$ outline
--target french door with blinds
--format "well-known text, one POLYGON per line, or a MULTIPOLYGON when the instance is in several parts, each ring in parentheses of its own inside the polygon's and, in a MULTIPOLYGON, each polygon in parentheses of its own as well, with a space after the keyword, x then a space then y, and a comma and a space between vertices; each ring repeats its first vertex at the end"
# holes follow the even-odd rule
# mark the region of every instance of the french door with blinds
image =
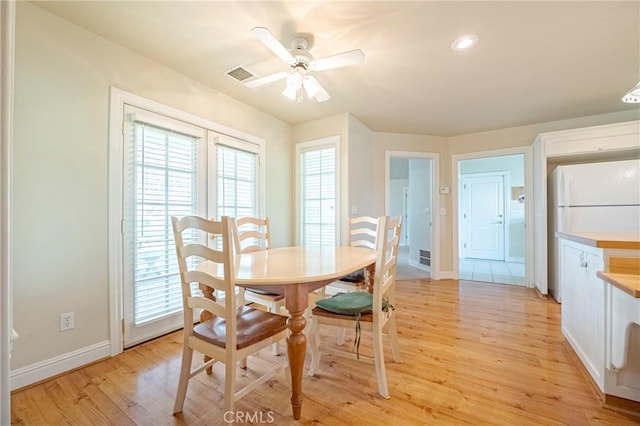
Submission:
POLYGON ((339 245, 339 211, 339 137, 332 137, 314 141, 302 143, 296 146, 296 159, 298 194, 298 207, 299 227, 298 232, 300 244, 306 246, 339 245))
POLYGON ((124 347, 131 346, 182 327, 182 297, 171 222, 171 216, 198 215, 204 217, 259 215, 259 175, 258 171, 260 151, 257 145, 231 138, 206 129, 131 106, 125 106, 123 187, 123 317, 124 347))

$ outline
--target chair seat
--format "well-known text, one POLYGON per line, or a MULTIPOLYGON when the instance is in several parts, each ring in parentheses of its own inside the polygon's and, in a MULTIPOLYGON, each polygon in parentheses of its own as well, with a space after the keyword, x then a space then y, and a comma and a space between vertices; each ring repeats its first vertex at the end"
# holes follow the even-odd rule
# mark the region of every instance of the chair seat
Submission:
POLYGON ((364 282, 351 282, 338 280, 333 282, 328 285, 328 291, 325 293, 331 293, 332 291, 343 290, 348 292, 359 291, 365 289, 365 285, 364 282))
MULTIPOLYGON (((244 305, 237 314, 237 349, 241 349, 265 339, 278 333, 286 329, 286 325, 287 317, 252 308, 244 305)), ((194 326, 194 335, 210 343, 220 347, 226 347, 226 322, 224 318, 218 317, 214 318, 194 326)))
POLYGON ((246 291, 256 294, 256 295, 265 296, 269 297, 271 300, 276 301, 283 300, 285 295, 281 294, 273 293, 268 291, 256 288, 246 288, 246 291))
MULTIPOLYGON (((330 312, 319 307, 314 307, 312 310, 312 316, 331 318, 345 320, 350 320, 355 321, 357 316, 351 315, 341 314, 330 312)), ((360 322, 373 322, 373 317, 372 313, 363 313, 360 317, 360 322)))

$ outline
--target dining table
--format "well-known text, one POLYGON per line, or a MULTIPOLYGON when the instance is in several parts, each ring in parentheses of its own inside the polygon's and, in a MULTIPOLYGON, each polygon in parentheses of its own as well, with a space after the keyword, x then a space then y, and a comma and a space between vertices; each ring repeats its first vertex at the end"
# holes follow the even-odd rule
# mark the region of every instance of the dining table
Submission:
MULTIPOLYGON (((295 246, 277 248, 235 255, 236 286, 250 287, 285 295, 285 306, 288 312, 287 326, 290 332, 287 338, 287 351, 291 377, 291 402, 294 420, 300 419, 303 401, 302 382, 304 363, 306 352, 306 337, 304 331, 307 322, 304 314, 308 307, 308 294, 358 270, 365 270, 365 284, 370 291, 373 281, 373 271, 375 267, 376 251, 367 248, 343 246, 318 246, 314 247, 295 246)), ((211 262, 206 261, 196 265, 197 269, 215 276, 222 276, 221 269, 211 262)), ((210 293, 203 296, 213 298, 210 293)))

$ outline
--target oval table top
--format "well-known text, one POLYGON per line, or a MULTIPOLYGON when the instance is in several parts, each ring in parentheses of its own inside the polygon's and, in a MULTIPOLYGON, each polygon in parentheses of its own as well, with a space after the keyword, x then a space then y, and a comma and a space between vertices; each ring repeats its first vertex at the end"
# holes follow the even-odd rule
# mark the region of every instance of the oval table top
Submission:
MULTIPOLYGON (((236 284, 257 286, 262 285, 309 283, 338 279, 353 272, 366 267, 374 263, 376 259, 376 252, 367 248, 355 247, 337 247, 333 246, 311 247, 294 246, 296 247, 285 247, 240 254, 236 256, 236 284)), ((222 276, 221 266, 209 262, 203 262, 197 266, 197 269, 215 276, 222 276)))

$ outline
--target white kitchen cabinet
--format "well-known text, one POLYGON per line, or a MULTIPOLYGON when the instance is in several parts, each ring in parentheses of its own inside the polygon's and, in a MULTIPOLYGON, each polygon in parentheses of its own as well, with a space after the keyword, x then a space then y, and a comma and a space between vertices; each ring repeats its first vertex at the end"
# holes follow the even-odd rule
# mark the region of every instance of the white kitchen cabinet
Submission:
POLYGON ((561 238, 560 251, 561 279, 564 285, 564 294, 561 315, 562 332, 600 389, 604 392, 605 328, 605 284, 595 273, 604 269, 604 261, 602 249, 588 246, 561 238))
POLYGON ((612 405, 616 403, 611 397, 615 397, 640 402, 640 298, 615 287, 612 283, 620 274, 628 274, 640 257, 640 234, 557 233, 559 240, 559 277, 565 289, 561 308, 561 331, 601 392, 605 402, 612 405))
POLYGON ((637 158, 640 153, 640 120, 544 133, 538 135, 533 144, 533 197, 534 259, 534 282, 541 294, 548 294, 548 265, 554 259, 548 259, 548 243, 554 240, 548 225, 547 178, 552 165, 637 158))
POLYGON ((553 132, 540 134, 539 138, 544 139, 545 145, 545 152, 547 157, 594 153, 608 151, 625 150, 631 148, 638 148, 640 144, 639 133, 640 135, 640 121, 632 121, 607 125, 553 132))

